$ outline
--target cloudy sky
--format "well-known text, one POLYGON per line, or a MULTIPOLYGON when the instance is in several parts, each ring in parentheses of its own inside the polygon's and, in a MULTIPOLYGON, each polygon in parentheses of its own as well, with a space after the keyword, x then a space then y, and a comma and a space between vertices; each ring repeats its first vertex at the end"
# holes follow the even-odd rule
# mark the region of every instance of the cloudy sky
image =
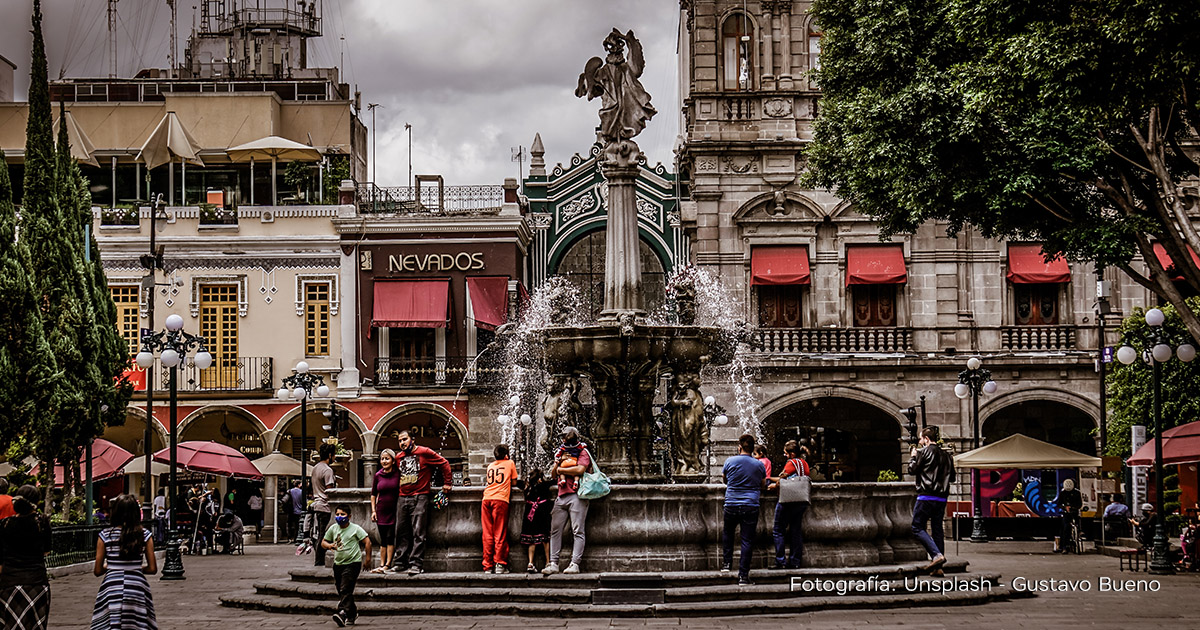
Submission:
MULTIPOLYGON (((645 47, 647 67, 641 80, 659 113, 637 140, 650 161, 672 165, 674 140, 678 132, 677 61, 678 0, 324 0, 324 37, 310 43, 310 65, 337 66, 344 46, 345 77, 362 92, 365 124, 372 125, 366 103, 376 103, 378 179, 382 185, 404 185, 408 167, 408 138, 404 123, 411 123, 413 172, 444 175, 450 184, 495 184, 518 173, 511 148, 529 147, 536 131, 542 134, 548 166, 568 161, 574 152, 585 152, 594 141, 598 101, 587 102, 572 95, 578 76, 589 57, 603 55, 602 40, 612 27, 634 31, 645 47)), ((106 0, 42 0, 51 77, 93 77, 108 75, 106 0)), ((165 0, 118 0, 117 75, 130 76, 144 67, 166 67, 169 44, 169 10, 165 0)), ((26 99, 30 50, 29 19, 33 0, 0 0, 0 54, 17 64, 17 99, 26 99)), ((180 50, 191 28, 196 0, 179 0, 180 50)), ((296 0, 247 0, 270 6, 294 5, 296 0)))

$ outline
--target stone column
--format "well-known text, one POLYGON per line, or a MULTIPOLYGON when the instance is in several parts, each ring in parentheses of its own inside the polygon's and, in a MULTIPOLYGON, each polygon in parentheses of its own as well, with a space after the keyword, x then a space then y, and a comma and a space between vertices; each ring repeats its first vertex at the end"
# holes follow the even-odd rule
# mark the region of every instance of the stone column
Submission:
POLYGON ((604 308, 600 320, 615 320, 625 313, 643 315, 643 297, 641 293, 641 276, 636 204, 636 180, 641 152, 635 143, 629 140, 619 140, 605 146, 601 159, 601 170, 608 183, 608 205, 604 308))
POLYGON ((793 81, 791 65, 792 57, 791 29, 792 19, 790 3, 784 2, 781 7, 780 21, 781 39, 781 68, 777 86, 782 90, 788 90, 793 89, 793 81))
POLYGON ((762 34, 763 56, 762 79, 762 89, 767 90, 775 88, 773 49, 774 27, 774 8, 768 3, 764 3, 762 13, 762 34))
POLYGON ((360 486, 370 487, 374 476, 379 468, 379 458, 378 454, 364 454, 359 457, 363 464, 364 477, 361 481, 360 486))

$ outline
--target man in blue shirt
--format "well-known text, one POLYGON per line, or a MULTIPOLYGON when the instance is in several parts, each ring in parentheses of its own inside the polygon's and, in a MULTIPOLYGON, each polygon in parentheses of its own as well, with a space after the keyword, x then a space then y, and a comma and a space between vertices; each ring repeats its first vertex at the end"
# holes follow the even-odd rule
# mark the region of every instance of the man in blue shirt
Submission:
POLYGON ((301 481, 295 480, 292 487, 288 492, 290 499, 290 510, 287 515, 288 517, 288 524, 289 536, 293 541, 298 542, 301 540, 300 533, 300 523, 306 507, 301 486, 301 481))
POLYGON ((740 452, 726 460, 723 469, 723 479, 727 485, 724 505, 723 550, 722 573, 729 573, 732 565, 734 528, 741 528, 741 551, 739 563, 739 585, 750 585, 749 572, 752 560, 752 550, 759 514, 761 492, 767 481, 765 465, 753 456, 756 441, 754 435, 744 434, 739 439, 740 452))

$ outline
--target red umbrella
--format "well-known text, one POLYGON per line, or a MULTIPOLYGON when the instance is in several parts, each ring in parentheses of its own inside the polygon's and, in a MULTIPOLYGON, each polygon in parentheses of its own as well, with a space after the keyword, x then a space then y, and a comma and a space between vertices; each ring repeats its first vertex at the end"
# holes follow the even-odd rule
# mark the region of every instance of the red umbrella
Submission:
MULTIPOLYGON (((246 456, 233 448, 214 442, 188 441, 177 444, 177 460, 179 466, 190 471, 207 473, 221 476, 261 480, 263 476, 246 456)), ((153 457, 155 461, 170 464, 170 449, 166 448, 155 453, 153 457)))
MULTIPOLYGON (((93 442, 92 452, 93 482, 124 474, 123 468, 135 457, 132 453, 109 441, 102 439, 97 439, 93 442)), ((61 487, 64 482, 64 471, 62 465, 54 466, 55 487, 61 487)), ((81 449, 79 460, 80 472, 81 476, 86 475, 87 449, 81 449)), ((30 475, 36 477, 40 467, 35 465, 30 471, 30 475)))
MULTIPOLYGON (((1196 421, 1164 431, 1162 435, 1163 465, 1173 465, 1200 461, 1200 421, 1196 421)), ((1155 458, 1155 439, 1151 438, 1125 463, 1130 466, 1150 466, 1154 464, 1155 458)))

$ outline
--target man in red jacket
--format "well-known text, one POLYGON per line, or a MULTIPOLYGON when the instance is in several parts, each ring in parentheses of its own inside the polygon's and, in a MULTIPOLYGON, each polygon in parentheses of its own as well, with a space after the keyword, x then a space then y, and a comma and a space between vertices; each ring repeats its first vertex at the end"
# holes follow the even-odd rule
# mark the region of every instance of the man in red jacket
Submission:
POLYGON ((447 492, 451 490, 452 471, 448 461, 430 448, 415 445, 408 432, 400 432, 399 437, 399 448, 396 454, 395 465, 400 475, 399 500, 397 504, 395 553, 391 572, 407 571, 410 576, 424 572, 422 567, 430 505, 431 479, 434 468, 440 468, 443 481, 443 491, 447 492))

